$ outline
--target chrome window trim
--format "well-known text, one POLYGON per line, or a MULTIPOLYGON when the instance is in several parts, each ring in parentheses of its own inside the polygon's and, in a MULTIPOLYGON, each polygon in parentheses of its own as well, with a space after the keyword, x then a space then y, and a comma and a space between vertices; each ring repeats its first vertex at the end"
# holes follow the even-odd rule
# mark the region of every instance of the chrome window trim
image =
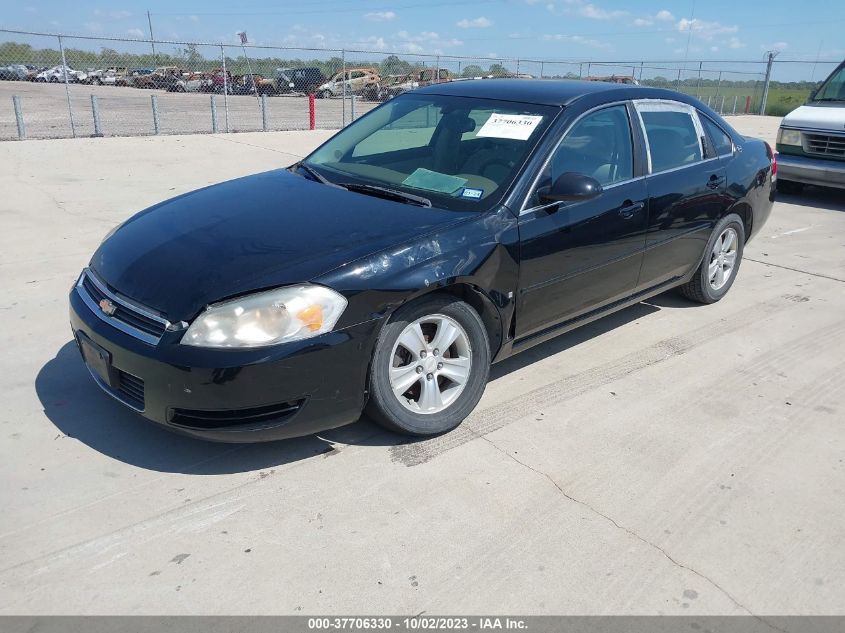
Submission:
POLYGON ((83 283, 86 278, 92 283, 110 300, 126 309, 142 315, 163 325, 165 331, 172 331, 183 328, 181 323, 175 325, 158 315, 145 308, 120 297, 111 291, 91 272, 89 268, 85 268, 77 281, 76 290, 80 297, 96 316, 113 327, 148 344, 157 345, 161 338, 142 331, 120 320, 105 314, 84 287, 83 283))
MULTIPOLYGON (((563 141, 575 125, 585 117, 595 112, 606 108, 620 105, 625 106, 629 100, 622 100, 602 104, 589 109, 581 114, 566 127, 540 167, 534 177, 521 205, 520 216, 527 213, 551 207, 560 203, 556 202, 537 206, 529 208, 525 206, 528 202, 537 185, 539 179, 551 161, 554 155, 563 141)), ((618 182, 601 188, 606 189, 639 180, 644 177, 640 176, 618 182)), ((632 136, 632 151, 634 151, 634 140, 632 136)), ((628 115, 629 127, 632 123, 628 115)))

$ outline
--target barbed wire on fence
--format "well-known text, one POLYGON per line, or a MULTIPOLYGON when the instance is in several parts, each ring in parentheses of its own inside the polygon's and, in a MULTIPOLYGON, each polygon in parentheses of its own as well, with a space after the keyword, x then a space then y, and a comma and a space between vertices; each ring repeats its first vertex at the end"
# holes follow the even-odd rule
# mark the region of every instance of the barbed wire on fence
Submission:
MULTIPOLYGON (((386 100, 429 83, 490 77, 603 80, 672 88, 700 98, 722 114, 759 112, 764 92, 765 61, 741 60, 647 61, 481 56, 279 46, 192 41, 103 37, 0 29, 7 41, 0 43, 0 81, 0 97, 7 105, 0 108, 0 139, 228 132, 333 128, 341 127, 386 100)), ((789 82, 787 89, 773 81, 770 87, 768 113, 781 114, 804 101, 815 82, 789 82)), ((777 60, 782 64, 795 64, 799 60, 777 60)))

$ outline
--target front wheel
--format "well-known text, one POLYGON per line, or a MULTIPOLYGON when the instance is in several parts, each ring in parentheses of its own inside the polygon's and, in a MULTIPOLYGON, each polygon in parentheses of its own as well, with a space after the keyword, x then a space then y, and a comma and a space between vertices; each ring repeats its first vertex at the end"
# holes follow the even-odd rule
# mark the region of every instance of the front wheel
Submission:
POLYGON ((444 433, 459 425, 475 407, 484 392, 490 369, 490 352, 487 334, 479 315, 468 304, 446 295, 433 295, 399 309, 383 330, 376 346, 370 370, 370 398, 367 411, 377 422, 392 430, 414 436, 430 436, 444 433))
POLYGON ((699 303, 708 304, 717 302, 727 293, 736 278, 743 255, 745 240, 744 224, 737 214, 730 214, 717 223, 708 241, 702 262, 691 279, 678 289, 684 296, 699 303))

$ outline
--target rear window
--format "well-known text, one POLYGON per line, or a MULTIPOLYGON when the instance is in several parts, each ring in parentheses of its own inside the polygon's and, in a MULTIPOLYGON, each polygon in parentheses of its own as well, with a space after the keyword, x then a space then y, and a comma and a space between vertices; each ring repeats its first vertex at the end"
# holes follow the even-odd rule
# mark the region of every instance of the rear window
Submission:
POLYGON ((652 172, 658 172, 695 163, 702 160, 701 147, 692 118, 687 112, 675 111, 640 111, 645 129, 651 158, 652 172))

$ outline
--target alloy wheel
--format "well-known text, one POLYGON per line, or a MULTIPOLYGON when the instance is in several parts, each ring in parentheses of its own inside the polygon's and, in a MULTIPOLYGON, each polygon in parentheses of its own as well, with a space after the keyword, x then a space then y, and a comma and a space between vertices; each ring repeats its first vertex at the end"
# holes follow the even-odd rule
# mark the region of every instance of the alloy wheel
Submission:
POLYGON ((735 228, 727 227, 716 241, 711 251, 708 269, 708 279, 712 290, 720 290, 731 279, 736 265, 738 240, 735 228))
POLYGON ((395 343, 391 355, 391 366, 389 372, 390 386, 395 396, 406 409, 419 414, 433 414, 441 412, 451 405, 462 393, 470 377, 472 351, 467 333, 457 321, 443 314, 434 314, 422 317, 407 325, 395 343))

